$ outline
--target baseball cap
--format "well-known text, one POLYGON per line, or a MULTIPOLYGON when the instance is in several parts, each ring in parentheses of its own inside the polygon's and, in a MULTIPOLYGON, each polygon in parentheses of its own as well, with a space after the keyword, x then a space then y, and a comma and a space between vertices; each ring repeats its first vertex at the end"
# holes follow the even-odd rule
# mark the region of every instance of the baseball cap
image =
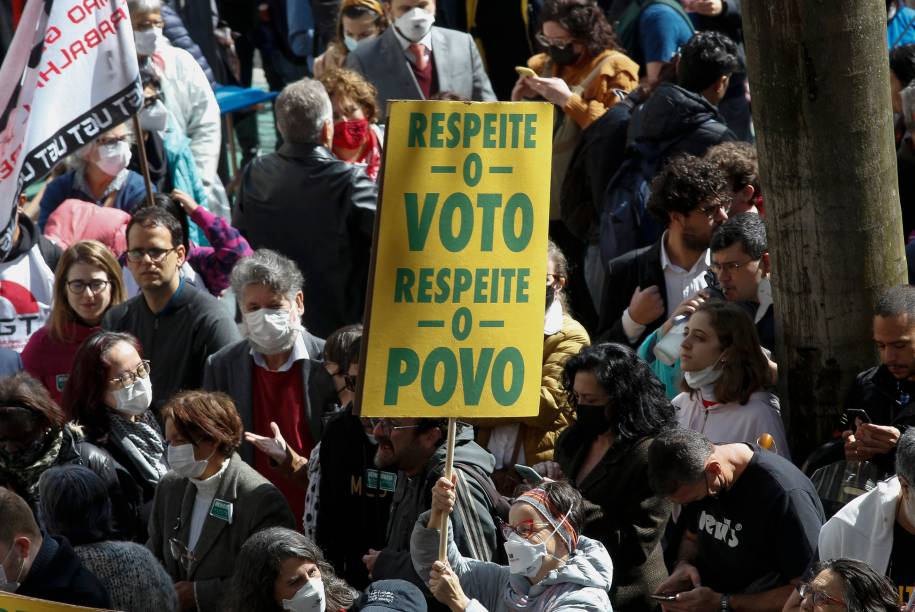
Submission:
POLYGON ((366 612, 396 611, 401 612, 427 612, 427 603, 421 590, 411 583, 404 580, 379 580, 369 585, 358 601, 357 611, 366 612))

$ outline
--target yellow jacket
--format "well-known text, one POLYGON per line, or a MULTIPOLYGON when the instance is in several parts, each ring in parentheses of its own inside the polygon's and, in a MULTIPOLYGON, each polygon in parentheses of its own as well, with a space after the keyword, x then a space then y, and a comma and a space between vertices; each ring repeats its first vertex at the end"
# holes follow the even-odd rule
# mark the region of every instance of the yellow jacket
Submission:
POLYGON ((568 404, 562 384, 562 373, 565 362, 590 343, 589 335, 582 325, 564 313, 561 331, 544 337, 543 361, 539 413, 531 417, 516 417, 500 419, 481 419, 473 421, 477 428, 477 443, 487 448, 493 427, 520 423, 519 434, 522 438, 525 462, 529 465, 553 459, 554 446, 560 432, 574 420, 573 410, 568 404))

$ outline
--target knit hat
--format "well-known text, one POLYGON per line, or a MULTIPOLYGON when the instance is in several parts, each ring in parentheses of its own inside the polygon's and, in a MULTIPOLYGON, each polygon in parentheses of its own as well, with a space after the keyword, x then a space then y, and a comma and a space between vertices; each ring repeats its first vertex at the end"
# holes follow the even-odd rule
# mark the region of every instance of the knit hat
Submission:
POLYGON ((382 580, 371 583, 358 601, 356 609, 362 612, 381 612, 386 611, 409 612, 427 612, 427 605, 426 600, 421 590, 410 582, 399 580, 382 580))
POLYGON ((516 498, 515 502, 524 502, 535 508, 550 524, 555 532, 561 536, 565 542, 570 555, 574 552, 577 546, 578 534, 567 519, 574 508, 569 508, 564 511, 558 510, 554 507, 545 490, 541 488, 535 488, 527 491, 520 496, 516 498))

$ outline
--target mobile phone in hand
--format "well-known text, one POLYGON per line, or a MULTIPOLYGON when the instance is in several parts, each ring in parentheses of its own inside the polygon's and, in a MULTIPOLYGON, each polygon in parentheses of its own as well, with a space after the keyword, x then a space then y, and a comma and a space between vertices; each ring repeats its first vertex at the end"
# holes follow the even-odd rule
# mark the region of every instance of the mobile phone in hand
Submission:
POLYGON ((675 594, 653 594, 649 596, 656 601, 675 601, 677 596, 676 592, 675 594))

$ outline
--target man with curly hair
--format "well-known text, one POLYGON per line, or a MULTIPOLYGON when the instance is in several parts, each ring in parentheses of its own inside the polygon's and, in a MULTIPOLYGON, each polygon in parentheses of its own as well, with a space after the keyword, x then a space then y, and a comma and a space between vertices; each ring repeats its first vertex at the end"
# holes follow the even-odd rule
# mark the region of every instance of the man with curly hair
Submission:
POLYGON ((728 178, 716 164, 690 155, 682 155, 672 159, 652 181, 648 209, 665 229, 659 240, 653 244, 617 257, 609 262, 601 305, 599 335, 601 341, 612 341, 637 346, 669 317, 680 303, 707 287, 706 275, 710 265, 709 246, 713 230, 727 219, 730 206, 728 178))

